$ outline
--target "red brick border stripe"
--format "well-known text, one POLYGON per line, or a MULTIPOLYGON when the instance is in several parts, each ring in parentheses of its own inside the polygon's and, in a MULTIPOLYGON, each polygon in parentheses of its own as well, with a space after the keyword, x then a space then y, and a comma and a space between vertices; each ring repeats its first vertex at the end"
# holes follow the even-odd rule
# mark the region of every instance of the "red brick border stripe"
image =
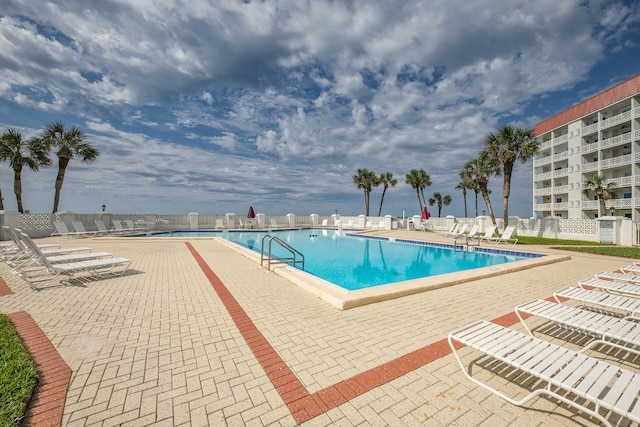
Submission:
POLYGON ((4 280, 0 277, 0 296, 4 296, 13 294, 13 292, 8 286, 4 280))
MULTIPOLYGON (((451 353, 447 339, 443 339, 388 362, 312 394, 308 391, 258 329, 231 293, 190 243, 185 243, 228 311, 240 332, 270 379, 276 389, 298 423, 303 423, 371 390, 387 383, 451 353)), ((509 326, 518 322, 517 316, 511 312, 492 321, 504 326, 509 326)))
POLYGON ((30 403, 23 425, 38 427, 52 427, 61 425, 66 396, 72 372, 49 340, 28 313, 22 311, 8 314, 10 320, 32 357, 39 373, 39 380, 33 397, 30 403))

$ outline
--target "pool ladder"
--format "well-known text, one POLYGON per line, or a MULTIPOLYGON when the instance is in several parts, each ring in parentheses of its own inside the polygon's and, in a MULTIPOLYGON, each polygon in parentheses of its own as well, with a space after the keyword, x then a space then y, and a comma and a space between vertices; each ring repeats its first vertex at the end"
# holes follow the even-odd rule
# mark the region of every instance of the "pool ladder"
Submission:
MULTIPOLYGON (((465 234, 464 238, 465 242, 463 246, 463 244, 458 245, 457 242, 458 238, 454 238, 454 251, 458 252, 458 248, 460 248, 460 250, 464 252, 464 251, 469 252, 469 245, 470 247, 469 241, 474 239, 469 239, 469 237, 465 234)), ((480 240, 478 236, 477 241, 477 245, 474 245, 479 247, 480 245, 480 240)))
POLYGON ((304 255, 300 252, 276 236, 268 235, 263 236, 261 242, 261 267, 263 267, 266 260, 267 264, 267 270, 271 270, 271 264, 287 264, 294 265, 300 263, 304 271, 304 255), (271 255, 272 249, 272 244, 274 241, 292 254, 288 257, 274 257, 271 255), (265 258, 265 240, 268 239, 268 248, 267 255, 265 258), (301 257, 298 260, 297 256, 301 257))

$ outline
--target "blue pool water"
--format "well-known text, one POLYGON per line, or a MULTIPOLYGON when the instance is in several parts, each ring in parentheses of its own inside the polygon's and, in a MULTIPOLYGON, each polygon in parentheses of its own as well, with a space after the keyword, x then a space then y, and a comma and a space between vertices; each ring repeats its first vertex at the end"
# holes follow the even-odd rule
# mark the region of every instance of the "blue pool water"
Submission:
MULTIPOLYGON (((355 290, 374 286, 501 264, 539 256, 538 254, 517 253, 508 251, 495 251, 500 253, 484 253, 484 247, 472 252, 456 251, 446 245, 432 246, 428 244, 416 244, 398 243, 386 240, 348 235, 339 230, 306 230, 295 230, 272 231, 270 235, 275 235, 303 254, 305 258, 305 271, 349 290, 355 290)), ((183 231, 157 234, 157 236, 192 237, 219 236, 260 253, 261 247, 261 240, 265 233, 256 231, 225 231, 221 232, 183 231)), ((272 255, 282 257, 288 257, 292 255, 273 243, 272 248, 272 255)), ((268 243, 265 239, 265 250, 268 243)))

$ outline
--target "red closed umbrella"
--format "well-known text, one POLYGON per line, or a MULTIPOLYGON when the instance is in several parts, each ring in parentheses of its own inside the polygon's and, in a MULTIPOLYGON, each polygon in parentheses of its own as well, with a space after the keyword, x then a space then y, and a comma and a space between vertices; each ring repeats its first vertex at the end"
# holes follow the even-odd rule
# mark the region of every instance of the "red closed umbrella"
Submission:
POLYGON ((251 205, 247 214, 247 218, 255 218, 255 215, 254 210, 252 206, 251 205))
POLYGON ((422 213, 422 219, 427 220, 430 218, 430 214, 426 206, 424 206, 422 213))

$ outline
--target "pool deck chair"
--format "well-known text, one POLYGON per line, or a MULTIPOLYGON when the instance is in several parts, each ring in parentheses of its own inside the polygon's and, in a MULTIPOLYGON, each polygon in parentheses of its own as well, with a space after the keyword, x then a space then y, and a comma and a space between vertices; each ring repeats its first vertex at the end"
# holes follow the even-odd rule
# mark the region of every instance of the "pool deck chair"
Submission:
POLYGON ((34 289, 39 289, 37 284, 45 282, 52 283, 62 278, 59 283, 64 284, 73 278, 90 278, 98 275, 112 273, 123 274, 129 267, 131 260, 126 258, 113 257, 62 263, 52 263, 36 248, 36 252, 40 258, 38 260, 39 268, 19 271, 15 274, 22 278, 34 289), (117 268, 122 270, 116 271, 117 268))
POLYGON ((499 244, 502 243, 508 243, 512 242, 512 243, 517 245, 518 239, 512 236, 515 231, 515 226, 507 226, 499 237, 484 238, 482 239, 490 242, 494 242, 499 244))
POLYGON ((452 236, 456 234, 459 234, 460 228, 464 225, 460 223, 455 223, 449 230, 445 231, 440 231, 436 233, 445 236, 452 236))
POLYGON ((602 308, 608 310, 618 310, 627 317, 633 317, 640 318, 640 299, 629 297, 622 295, 617 295, 604 292, 583 289, 579 287, 569 286, 554 292, 553 297, 558 303, 562 303, 561 299, 568 299, 578 301, 582 306, 587 307, 602 308))
POLYGON ((600 272, 595 274, 596 278, 607 280, 612 280, 620 282, 628 282, 633 284, 640 285, 640 276, 614 272, 608 272, 600 272))
POLYGON ((224 220, 222 219, 216 219, 216 224, 215 228, 218 229, 224 229, 224 220))
POLYGON ((78 237, 87 237, 87 234, 85 233, 74 231, 70 231, 65 223, 61 221, 54 221, 53 223, 56 231, 50 235, 53 237, 55 236, 78 237))
POLYGON ((640 276, 640 266, 635 264, 629 264, 631 265, 626 265, 622 267, 620 267, 620 270, 627 274, 631 273, 631 274, 635 275, 640 276))
POLYGON ((106 235, 109 234, 117 234, 118 232, 119 231, 114 228, 108 229, 103 220, 94 220, 94 222, 97 228, 98 232, 99 232, 106 235))
POLYGON ((496 226, 494 225, 489 225, 485 231, 484 235, 480 237, 480 241, 485 240, 489 241, 494 238, 494 235, 496 231, 496 226))
POLYGON ((37 246, 29 236, 24 233, 20 233, 19 235, 28 255, 24 261, 14 266, 13 272, 18 275, 24 274, 26 269, 31 268, 35 265, 40 265, 43 258, 52 264, 74 262, 90 260, 100 258, 106 258, 114 256, 109 252, 98 252, 84 251, 81 247, 79 252, 76 248, 68 248, 72 250, 67 252, 61 251, 54 251, 55 255, 48 254, 37 246))
POLYGON ((88 236, 94 236, 103 235, 104 233, 98 230, 93 230, 89 231, 85 229, 84 225, 81 221, 75 220, 73 220, 72 223, 75 232, 80 233, 82 233, 88 236))
POLYGON ((636 404, 640 396, 640 374, 572 350, 487 321, 479 321, 452 332, 448 336, 448 342, 463 373, 469 380, 514 405, 522 406, 536 396, 547 395, 596 418, 607 427, 613 425, 599 412, 602 408, 634 422, 640 422, 640 404, 636 404), (541 380, 545 384, 544 388, 537 388, 521 399, 516 400, 472 376, 471 366, 465 368, 455 342, 465 345, 493 359, 541 380), (568 392, 585 400, 585 404, 565 396, 568 392))
POLYGON ((535 316, 553 322, 565 329, 595 338, 578 352, 582 352, 598 344, 603 344, 640 354, 638 347, 640 343, 640 322, 621 318, 576 307, 556 303, 540 299, 536 299, 520 305, 515 308, 515 313, 529 334, 533 336, 533 332, 525 322, 523 315, 535 316), (627 346, 632 345, 633 349, 627 346))
POLYGON ((115 229, 119 232, 124 233, 132 232, 135 230, 134 229, 127 226, 124 226, 120 220, 112 220, 112 222, 114 225, 115 229))
POLYGON ((594 278, 578 281, 578 285, 582 288, 596 288, 608 293, 619 294, 640 298, 640 286, 608 280, 605 280, 594 278))

